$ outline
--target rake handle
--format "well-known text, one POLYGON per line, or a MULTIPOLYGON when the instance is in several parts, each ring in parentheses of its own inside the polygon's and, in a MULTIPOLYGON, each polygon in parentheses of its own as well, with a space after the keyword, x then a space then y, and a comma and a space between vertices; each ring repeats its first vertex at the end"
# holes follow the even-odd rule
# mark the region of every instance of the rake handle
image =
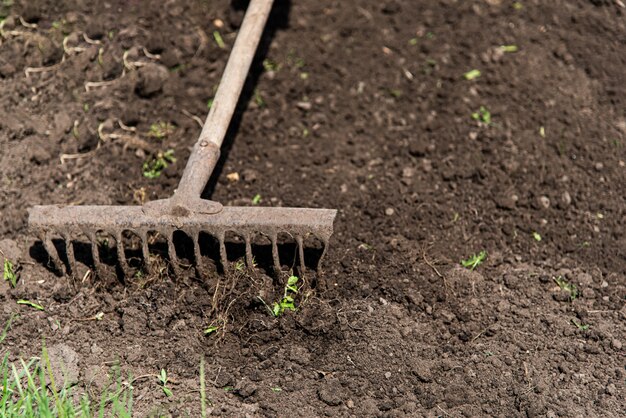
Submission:
POLYGON ((211 175, 220 155, 220 149, 232 118, 268 17, 274 0, 252 0, 247 9, 241 26, 208 115, 206 119, 199 137, 192 151, 176 191, 176 196, 183 199, 200 197, 211 175))

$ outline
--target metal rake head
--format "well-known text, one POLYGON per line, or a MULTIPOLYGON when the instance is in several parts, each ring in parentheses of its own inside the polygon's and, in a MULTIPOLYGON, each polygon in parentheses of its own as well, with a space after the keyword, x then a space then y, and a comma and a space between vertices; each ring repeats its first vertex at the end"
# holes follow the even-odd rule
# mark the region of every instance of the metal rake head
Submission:
POLYGON ((248 268, 253 268, 255 264, 252 252, 252 240, 259 235, 267 237, 271 244, 271 255, 273 267, 277 273, 281 270, 278 247, 280 234, 292 236, 297 248, 298 267, 302 273, 305 269, 304 246, 307 239, 313 237, 323 244, 322 252, 317 261, 318 271, 333 231, 333 223, 337 210, 297 208, 222 207, 219 213, 209 214, 193 212, 183 213, 186 209, 179 207, 156 215, 153 210, 138 206, 62 206, 48 205, 29 208, 29 225, 40 237, 56 269, 67 274, 77 274, 76 259, 73 242, 84 236, 91 244, 91 254, 96 274, 102 267, 98 238, 102 234, 113 237, 116 244, 117 260, 124 276, 130 277, 132 272, 124 249, 124 234, 130 232, 139 237, 141 244, 143 270, 151 272, 149 235, 155 232, 166 238, 168 256, 175 274, 180 276, 181 266, 174 243, 174 234, 178 231, 185 233, 193 243, 193 256, 198 272, 203 271, 200 234, 207 234, 214 237, 219 246, 219 261, 225 272, 229 267, 226 242, 228 233, 233 233, 242 238, 245 245, 245 260, 248 268), (64 241, 68 265, 66 269, 52 240, 60 238, 64 241))

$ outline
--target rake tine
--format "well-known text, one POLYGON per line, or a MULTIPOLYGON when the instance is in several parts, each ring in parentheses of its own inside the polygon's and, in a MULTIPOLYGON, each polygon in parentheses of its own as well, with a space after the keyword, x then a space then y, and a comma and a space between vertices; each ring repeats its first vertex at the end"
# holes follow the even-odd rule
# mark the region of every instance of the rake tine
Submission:
POLYGON ((301 278, 303 277, 305 272, 304 251, 303 247, 304 245, 302 236, 298 235, 297 235, 295 239, 296 239, 298 255, 299 265, 299 274, 301 278))
POLYGON ((273 233, 270 238, 272 247, 272 254, 273 264, 275 272, 277 275, 281 272, 281 268, 278 250, 277 239, 277 234, 273 233))
POLYGON ((244 238, 245 244, 245 252, 246 264, 249 269, 253 269, 254 267, 254 261, 252 252, 250 235, 249 234, 245 234, 244 238))
POLYGON ((70 236, 66 234, 63 238, 66 250, 67 257, 71 275, 76 276, 77 274, 76 260, 74 250, 73 244, 70 236))
POLYGON ((324 248, 321 255, 320 256, 316 269, 317 272, 320 273, 322 272, 322 265, 323 259, 327 251, 329 243, 328 239, 324 239, 323 242, 324 248))
POLYGON ((222 265, 224 272, 226 272, 228 268, 228 262, 225 243, 225 235, 223 232, 219 234, 217 238, 219 243, 220 261, 222 265))
POLYGON ((117 255, 118 257, 118 262, 122 270, 125 277, 130 277, 130 269, 125 255, 122 236, 122 232, 120 232, 115 235, 117 255))
POLYGON ((63 272, 63 264, 53 243, 49 232, 45 232, 42 236, 41 239, 45 249, 49 256, 51 261, 54 268, 60 272, 63 272))
POLYGON ((91 249, 92 258, 94 266, 94 269, 96 274, 100 271, 102 266, 100 261, 98 245, 96 236, 94 233, 90 233, 88 238, 89 238, 91 249))
POLYGON ((194 249, 194 257, 197 271, 201 277, 205 276, 205 271, 204 264, 200 250, 199 237, 200 232, 195 230, 192 236, 193 243, 194 249))
POLYGON ((142 256, 144 261, 143 266, 146 273, 149 274, 152 272, 152 268, 150 260, 149 244, 148 239, 148 235, 146 232, 142 232, 140 238, 142 242, 142 256))
POLYGON ((167 238, 168 244, 168 255, 173 269, 176 276, 181 276, 182 271, 181 270, 174 243, 174 234, 172 231, 167 238))

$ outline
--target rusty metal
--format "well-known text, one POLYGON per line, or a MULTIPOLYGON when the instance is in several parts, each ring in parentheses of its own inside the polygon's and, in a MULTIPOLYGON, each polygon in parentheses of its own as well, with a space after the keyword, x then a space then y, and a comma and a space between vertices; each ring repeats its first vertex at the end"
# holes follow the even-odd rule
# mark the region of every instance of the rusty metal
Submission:
POLYGON ((251 243, 254 237, 260 234, 268 237, 271 243, 273 268, 279 272, 281 268, 278 253, 278 235, 287 233, 296 243, 299 268, 303 272, 305 267, 304 252, 305 240, 312 235, 323 243, 323 250, 318 261, 318 269, 326 251, 333 227, 336 210, 328 209, 252 207, 224 207, 218 202, 202 199, 201 195, 219 158, 221 146, 233 114, 271 7, 273 0, 254 0, 250 3, 209 114, 190 156, 177 189, 172 197, 147 203, 142 206, 63 206, 57 205, 35 206, 29 209, 29 227, 40 236, 54 266, 61 272, 63 264, 52 239, 60 238, 64 241, 68 264, 68 273, 76 274, 76 261, 73 242, 82 236, 91 243, 92 257, 96 271, 101 267, 97 238, 98 234, 105 234, 114 238, 118 262, 125 276, 132 274, 125 253, 123 234, 129 231, 140 237, 144 269, 150 270, 149 234, 157 232, 167 239, 169 260, 176 275, 181 272, 174 242, 174 232, 182 231, 193 240, 195 262, 199 270, 202 258, 199 242, 200 233, 206 233, 214 237, 219 244, 219 259, 225 270, 228 265, 225 237, 227 233, 234 232, 244 239, 246 264, 252 269, 254 262, 251 243))

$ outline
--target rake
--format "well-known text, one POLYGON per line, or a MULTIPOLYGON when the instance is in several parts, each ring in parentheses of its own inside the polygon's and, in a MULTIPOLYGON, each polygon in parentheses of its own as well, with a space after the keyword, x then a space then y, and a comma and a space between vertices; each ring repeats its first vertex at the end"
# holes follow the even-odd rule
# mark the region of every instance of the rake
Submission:
POLYGON ((287 234, 295 241, 300 271, 305 272, 304 248, 309 239, 319 240, 324 245, 317 264, 318 271, 332 235, 336 210, 327 209, 271 207, 238 207, 224 206, 218 202, 202 199, 201 195, 219 159, 220 149, 235 109, 274 0, 252 0, 249 5, 210 110, 199 137, 194 146, 175 193, 170 198, 148 202, 142 206, 63 206, 55 205, 35 206, 29 209, 29 226, 40 238, 55 268, 61 272, 77 275, 74 244, 85 238, 90 242, 92 259, 97 274, 102 265, 98 244, 98 237, 104 235, 113 237, 116 244, 117 262, 126 278, 133 273, 125 254, 124 234, 132 233, 140 238, 143 265, 147 273, 151 271, 149 237, 156 232, 167 240, 167 253, 175 275, 181 275, 181 267, 174 242, 174 234, 180 230, 193 241, 195 266, 200 272, 202 261, 199 234, 210 234, 219 245, 219 261, 224 271, 228 269, 228 257, 226 249, 226 234, 237 234, 245 242, 245 263, 251 269, 255 264, 252 252, 252 242, 260 235, 270 239, 273 268, 277 273, 281 271, 278 246, 280 234, 287 234), (67 262, 66 269, 52 240, 60 238, 64 243, 67 262))

